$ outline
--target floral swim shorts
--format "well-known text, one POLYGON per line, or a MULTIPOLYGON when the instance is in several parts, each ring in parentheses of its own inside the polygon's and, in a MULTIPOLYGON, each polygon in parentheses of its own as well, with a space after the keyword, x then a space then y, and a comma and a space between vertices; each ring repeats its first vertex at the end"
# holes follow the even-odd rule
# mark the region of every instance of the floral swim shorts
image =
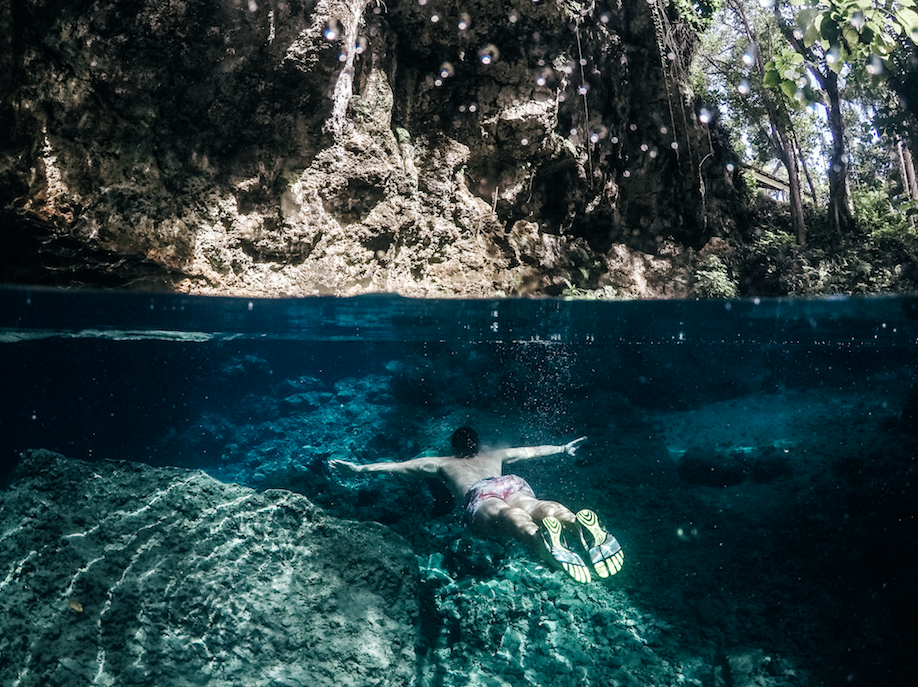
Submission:
POLYGON ((523 493, 534 497, 535 495, 530 485, 519 476, 510 474, 497 477, 487 478, 475 482, 466 495, 465 516, 467 523, 472 523, 477 512, 484 500, 488 498, 497 498, 505 500, 514 493, 523 493))

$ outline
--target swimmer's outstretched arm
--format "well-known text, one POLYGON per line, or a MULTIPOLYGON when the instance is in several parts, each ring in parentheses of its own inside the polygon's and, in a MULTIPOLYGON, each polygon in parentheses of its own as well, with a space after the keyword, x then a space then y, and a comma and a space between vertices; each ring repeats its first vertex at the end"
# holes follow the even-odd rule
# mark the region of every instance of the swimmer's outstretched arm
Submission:
POLYGON ((406 461, 398 462, 383 462, 367 464, 359 464, 339 459, 332 459, 327 463, 330 467, 340 472, 356 474, 360 473, 377 472, 420 478, 434 477, 438 475, 440 466, 440 458, 432 457, 422 457, 406 461))
POLYGON ((495 452, 501 456, 503 464, 509 464, 526 460, 553 455, 562 454, 573 456, 581 445, 586 441, 586 437, 581 437, 561 446, 547 445, 532 447, 524 447, 504 449, 495 452))

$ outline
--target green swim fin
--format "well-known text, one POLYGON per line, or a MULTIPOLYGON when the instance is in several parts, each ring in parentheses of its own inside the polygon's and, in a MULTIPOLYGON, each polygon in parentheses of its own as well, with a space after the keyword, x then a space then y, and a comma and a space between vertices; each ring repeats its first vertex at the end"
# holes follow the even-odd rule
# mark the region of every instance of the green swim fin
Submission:
POLYGON ((562 524, 555 518, 550 516, 543 519, 542 524, 542 538, 552 557, 560 564, 562 569, 573 579, 582 583, 589 583, 591 578, 589 569, 581 557, 566 546, 562 538, 562 524))
POLYGON ((577 513, 576 519, 580 527, 580 536, 584 547, 587 551, 592 565, 597 575, 601 578, 607 578, 614 575, 622 569, 624 556, 620 545, 612 535, 604 531, 600 525, 596 514, 592 510, 584 509, 577 513))

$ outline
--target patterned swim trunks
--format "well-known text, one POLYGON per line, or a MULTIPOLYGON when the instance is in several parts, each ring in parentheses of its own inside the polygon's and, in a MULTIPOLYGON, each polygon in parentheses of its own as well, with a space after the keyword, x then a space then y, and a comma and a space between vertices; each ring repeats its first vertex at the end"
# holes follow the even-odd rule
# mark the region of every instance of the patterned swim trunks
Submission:
POLYGON ((514 493, 523 493, 530 496, 535 496, 531 486, 519 476, 510 474, 497 477, 487 478, 475 482, 466 495, 465 518, 468 523, 473 522, 475 516, 483 501, 488 498, 497 498, 505 500, 514 493))

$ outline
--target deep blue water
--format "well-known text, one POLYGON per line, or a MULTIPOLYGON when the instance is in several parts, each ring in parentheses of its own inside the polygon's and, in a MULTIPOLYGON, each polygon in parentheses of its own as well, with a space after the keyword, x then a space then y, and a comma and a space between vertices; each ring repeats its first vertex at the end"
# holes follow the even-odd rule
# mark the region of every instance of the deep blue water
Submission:
POLYGON ((584 434, 590 437, 574 461, 552 461, 519 469, 539 493, 577 508, 592 507, 613 526, 629 557, 611 588, 625 591, 675 628, 689 655, 701 646, 754 647, 794 658, 818 684, 911 684, 918 604, 913 571, 918 555, 914 506, 918 476, 918 298, 907 296, 805 300, 594 302, 543 300, 415 301, 391 296, 260 300, 101 292, 0 289, 0 486, 9 479, 21 451, 44 447, 84 461, 110 458, 204 469, 223 481, 297 491, 339 518, 383 522, 405 537, 420 558, 447 552, 445 563, 455 578, 486 579, 498 574, 504 552, 489 545, 479 551, 454 515, 453 499, 436 483, 409 487, 397 478, 343 481, 326 467, 332 456, 366 463, 447 452, 451 429, 471 422, 488 445, 559 444, 584 434))
POLYGON ((245 395, 271 396, 280 381, 310 375, 330 386, 341 379, 384 373, 393 360, 404 360, 418 378, 404 384, 397 401, 418 408, 442 409, 450 404, 491 404, 497 397, 523 412, 536 412, 559 431, 577 431, 576 418, 559 418, 558 404, 599 393, 619 393, 640 409, 680 409, 777 389, 859 385, 884 375, 903 396, 918 372, 918 299, 904 297, 726 301, 596 302, 544 300, 412 300, 391 296, 262 300, 102 292, 7 289, 0 292, 0 455, 7 469, 25 448, 45 447, 82 459, 117 456, 152 462, 171 462, 154 448, 166 428, 184 426, 208 410, 233 415, 245 395), (249 369, 227 369, 250 360, 249 369))

